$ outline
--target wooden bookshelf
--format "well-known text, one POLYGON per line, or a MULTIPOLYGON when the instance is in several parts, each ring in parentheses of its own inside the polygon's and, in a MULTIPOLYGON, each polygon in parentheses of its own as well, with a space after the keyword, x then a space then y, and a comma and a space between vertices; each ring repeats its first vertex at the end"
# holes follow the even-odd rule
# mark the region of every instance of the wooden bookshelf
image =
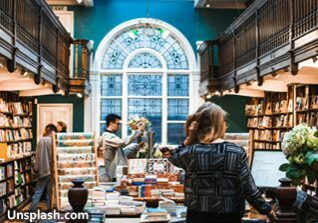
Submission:
MULTIPOLYGON (((269 150, 276 149, 281 150, 281 144, 284 134, 295 126, 301 123, 306 123, 312 127, 318 127, 318 85, 293 84, 288 86, 288 92, 265 92, 265 98, 251 98, 245 109, 245 114, 248 118, 247 127, 249 129, 250 139, 250 151, 259 150, 269 150)), ((306 181, 302 187, 310 194, 314 194, 318 192, 318 186, 317 182, 314 184, 310 184, 306 181)))
POLYGON ((5 218, 5 213, 9 210, 15 209, 17 210, 27 203, 28 203, 33 194, 34 182, 32 171, 35 159, 32 142, 33 138, 33 122, 32 118, 33 100, 32 98, 21 98, 16 94, 9 92, 0 92, 0 214, 1 212, 0 219, 5 218))
POLYGON ((281 150, 281 143, 284 133, 293 127, 293 99, 292 95, 287 92, 265 92, 265 98, 252 98, 246 107, 245 112, 248 118, 247 126, 249 130, 251 137, 250 147, 252 151, 255 149, 260 149, 281 150))

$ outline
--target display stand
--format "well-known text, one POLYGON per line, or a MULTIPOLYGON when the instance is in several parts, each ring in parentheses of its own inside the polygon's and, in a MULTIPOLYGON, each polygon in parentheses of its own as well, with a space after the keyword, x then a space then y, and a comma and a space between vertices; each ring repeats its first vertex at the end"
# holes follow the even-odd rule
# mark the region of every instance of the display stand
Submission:
POLYGON ((73 185, 72 180, 79 177, 85 181, 84 186, 90 190, 91 189, 99 184, 99 180, 97 164, 97 153, 94 133, 59 133, 57 134, 53 134, 53 164, 52 179, 54 183, 52 183, 53 187, 51 205, 59 210, 63 209, 69 206, 68 197, 68 191, 73 185))

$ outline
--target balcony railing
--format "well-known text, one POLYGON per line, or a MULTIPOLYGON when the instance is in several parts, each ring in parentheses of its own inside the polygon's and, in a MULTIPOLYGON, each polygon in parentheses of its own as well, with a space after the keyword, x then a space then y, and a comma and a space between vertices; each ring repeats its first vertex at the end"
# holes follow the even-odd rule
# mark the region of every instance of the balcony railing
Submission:
MULTIPOLYGON (((17 64, 21 66, 25 69, 34 74, 35 83, 38 84, 43 81, 51 83, 54 91, 61 89, 69 93, 69 82, 70 72, 69 68, 70 56, 70 47, 73 41, 70 35, 63 26, 48 5, 45 0, 0 0, 0 54, 6 58, 8 70, 12 73, 16 68, 17 64)), ((84 47, 80 52, 82 55, 75 54, 75 57, 82 57, 83 64, 81 72, 83 77, 88 78, 90 64, 86 58, 90 53, 88 48, 84 47)), ((76 49, 79 43, 75 40, 74 44, 76 49)), ((81 44, 83 45, 85 41, 82 39, 81 44)))
MULTIPOLYGON (((261 81, 263 76, 281 69, 288 69, 293 74, 297 74, 297 64, 318 54, 318 0, 256 0, 238 19, 229 26, 221 36, 219 43, 219 71, 217 75, 218 82, 218 86, 208 90, 225 90, 233 88, 235 85, 247 82, 251 80, 256 80, 261 81)), ((213 64, 212 59, 208 62, 213 64)), ((205 74, 201 73, 203 79, 205 74)))

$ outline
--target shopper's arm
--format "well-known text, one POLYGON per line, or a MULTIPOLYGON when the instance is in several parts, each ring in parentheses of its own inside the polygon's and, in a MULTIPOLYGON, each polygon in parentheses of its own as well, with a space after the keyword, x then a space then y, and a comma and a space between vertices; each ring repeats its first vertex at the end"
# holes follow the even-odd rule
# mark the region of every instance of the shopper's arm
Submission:
POLYGON ((37 145, 36 152, 34 167, 34 171, 37 172, 39 172, 40 167, 41 157, 43 146, 43 138, 41 138, 38 143, 37 145))
POLYGON ((124 155, 129 159, 133 159, 136 158, 137 154, 139 150, 139 145, 137 144, 134 144, 130 145, 126 147, 123 148, 124 155))
POLYGON ((295 207, 299 210, 300 210, 312 216, 317 218, 318 216, 318 198, 313 196, 308 195, 306 192, 302 191, 297 191, 296 202, 295 200, 294 207, 295 207))
POLYGON ((189 152, 189 147, 187 147, 183 145, 180 146, 171 152, 171 156, 168 158, 170 162, 174 165, 183 169, 186 169, 187 165, 189 162, 188 156, 189 152))
POLYGON ((129 136, 126 139, 122 139, 116 136, 110 138, 106 138, 105 141, 108 145, 114 148, 121 148, 125 147, 130 144, 140 136, 142 135, 142 131, 136 130, 129 136))
POLYGON ((243 148, 239 159, 240 165, 239 169, 240 171, 240 185, 242 189, 246 199, 253 207, 257 209, 260 214, 269 214, 271 210, 271 205, 266 202, 262 197, 260 192, 256 186, 253 178, 251 174, 250 170, 248 166, 246 153, 243 148))

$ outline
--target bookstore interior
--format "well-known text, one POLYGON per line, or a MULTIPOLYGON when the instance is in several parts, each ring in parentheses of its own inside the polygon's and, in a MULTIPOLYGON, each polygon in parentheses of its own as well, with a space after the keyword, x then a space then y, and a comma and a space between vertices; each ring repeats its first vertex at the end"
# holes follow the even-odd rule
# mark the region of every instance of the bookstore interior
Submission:
MULTIPOLYGON (((35 165, 41 163, 39 150, 43 144, 39 143, 48 124, 65 124, 64 131, 56 130, 49 136, 52 142, 50 149, 50 189, 44 189, 50 196, 49 200, 42 195, 40 210, 46 210, 45 202, 63 214, 71 212, 84 212, 90 214, 87 220, 76 220, 70 222, 123 222, 127 223, 148 222, 186 222, 187 212, 185 193, 188 174, 185 170, 175 166, 169 160, 169 156, 186 139, 185 124, 188 116, 205 102, 210 101, 223 106, 228 114, 229 124, 224 140, 237 144, 246 150, 250 171, 262 195, 272 206, 272 217, 260 214, 247 202, 242 222, 317 222, 318 186, 318 82, 318 0, 295 0, 237 1, 233 10, 242 5, 241 14, 219 36, 217 40, 198 41, 196 52, 184 35, 171 25, 163 21, 149 18, 131 20, 117 26, 102 38, 95 36, 100 43, 94 47, 93 41, 74 38, 74 30, 70 28, 68 15, 75 16, 78 34, 94 40, 94 36, 80 30, 87 21, 83 17, 94 18, 89 11, 93 11, 99 19, 97 7, 116 7, 107 6, 97 0, 71 1, 66 6, 58 1, 21 1, 1 0, 0 5, 0 222, 6 222, 10 210, 28 211, 39 180, 35 165), (296 205, 296 194, 300 191, 305 192, 304 203, 296 205), (105 119, 109 114, 118 115, 109 122, 105 119), (114 152, 106 151, 106 143, 114 152), (115 175, 110 177, 111 168, 115 175)), ((199 15, 205 10, 216 10, 232 5, 221 1, 208 1, 198 0, 190 7, 199 15)), ((55 222, 67 222, 57 218, 55 222)))

